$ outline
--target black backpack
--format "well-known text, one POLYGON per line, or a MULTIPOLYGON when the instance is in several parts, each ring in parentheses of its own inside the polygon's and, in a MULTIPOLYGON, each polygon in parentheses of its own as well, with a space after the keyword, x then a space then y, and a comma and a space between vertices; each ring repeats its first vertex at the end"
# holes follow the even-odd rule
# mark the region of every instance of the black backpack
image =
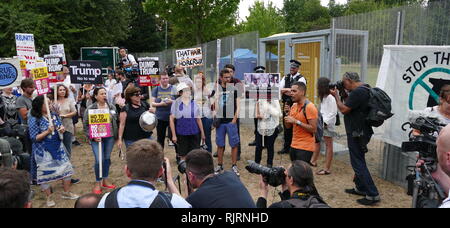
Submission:
POLYGON ((292 208, 332 208, 322 200, 320 197, 314 196, 310 196, 307 198, 301 198, 303 199, 295 198, 287 200, 287 204, 288 202, 292 208))
POLYGON ((386 120, 390 119, 394 115, 391 111, 393 110, 391 105, 392 101, 390 97, 388 96, 386 92, 379 88, 373 88, 363 87, 369 90, 369 94, 370 96, 368 105, 370 109, 369 114, 366 120, 369 125, 373 127, 380 127, 386 120))
MULTIPOLYGON (((173 206, 171 203, 172 198, 172 194, 162 192, 158 192, 158 194, 154 200, 150 206, 149 204, 149 208, 173 208, 173 206)), ((117 196, 118 192, 122 189, 120 188, 115 190, 108 195, 105 200, 105 208, 111 208, 115 209, 120 208, 118 203, 117 196)), ((144 182, 136 181, 132 181, 127 185, 136 185, 149 188, 154 191, 157 189, 152 185, 151 184, 144 182)))
MULTIPOLYGON (((320 111, 318 112, 319 116, 317 123, 317 130, 315 134, 314 134, 316 141, 317 142, 321 142, 323 138, 324 134, 324 122, 322 114, 321 115, 320 111)), ((303 108, 303 113, 308 124, 310 124, 309 123, 306 112, 307 104, 308 106, 311 102, 308 100, 307 99, 303 108)))

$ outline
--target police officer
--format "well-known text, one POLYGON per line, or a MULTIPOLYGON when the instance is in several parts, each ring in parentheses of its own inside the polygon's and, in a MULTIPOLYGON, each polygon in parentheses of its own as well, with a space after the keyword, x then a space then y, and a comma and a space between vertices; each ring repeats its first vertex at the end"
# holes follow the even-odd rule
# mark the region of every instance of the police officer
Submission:
MULTIPOLYGON (((291 88, 292 84, 296 82, 301 82, 305 83, 306 86, 307 83, 306 78, 302 75, 301 75, 299 71, 301 64, 299 61, 295 60, 291 60, 290 63, 291 63, 290 70, 290 74, 289 74, 281 80, 280 85, 282 97, 283 105, 283 109, 285 105, 292 106, 293 104, 290 96, 291 88)), ((277 153, 281 154, 289 154, 293 134, 292 129, 286 129, 285 127, 284 134, 284 146, 282 150, 277 153)), ((288 113, 283 112, 283 120, 287 115, 288 113)))
MULTIPOLYGON (((254 68, 254 72, 257 73, 265 73, 266 68, 263 66, 256 66, 258 67, 254 68)), ((254 118, 255 134, 255 138, 256 136, 258 122, 258 119, 256 118, 254 118)), ((255 140, 253 142, 249 143, 249 146, 256 146, 256 137, 255 140)))

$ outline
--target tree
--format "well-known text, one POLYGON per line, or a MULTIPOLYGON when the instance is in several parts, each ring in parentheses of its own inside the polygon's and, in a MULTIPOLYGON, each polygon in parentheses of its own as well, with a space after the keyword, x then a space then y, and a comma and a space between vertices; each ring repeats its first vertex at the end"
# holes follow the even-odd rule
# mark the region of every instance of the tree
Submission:
POLYGON ((240 31, 247 32, 258 31, 260 37, 266 37, 270 36, 274 34, 281 33, 285 31, 284 19, 279 9, 274 6, 270 1, 266 8, 263 2, 256 1, 253 6, 249 8, 250 14, 246 19, 246 21, 242 23, 242 27, 240 31))
POLYGON ((171 40, 175 47, 183 47, 195 45, 229 35, 234 33, 237 17, 237 11, 240 0, 176 0, 172 1, 160 0, 145 0, 144 7, 146 12, 155 14, 167 21, 171 26, 171 40))
POLYGON ((285 18, 286 26, 286 30, 289 32, 304 32, 313 30, 324 29, 329 28, 331 19, 328 8, 322 6, 320 0, 284 0, 283 14, 285 18))

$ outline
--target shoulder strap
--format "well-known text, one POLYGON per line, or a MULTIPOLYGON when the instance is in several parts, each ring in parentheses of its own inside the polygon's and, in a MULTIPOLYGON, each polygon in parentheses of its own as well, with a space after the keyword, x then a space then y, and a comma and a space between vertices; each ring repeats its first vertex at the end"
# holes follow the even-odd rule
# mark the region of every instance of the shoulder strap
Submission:
POLYGON ((121 188, 120 188, 113 191, 106 197, 105 202, 105 208, 110 208, 112 209, 119 208, 117 197, 117 195, 121 188))
POLYGON ((311 101, 307 100, 306 99, 305 104, 302 109, 303 109, 303 112, 306 120, 309 125, 309 121, 307 117, 306 109, 307 107, 310 103, 310 102, 311 101))
POLYGON ((173 208, 172 203, 171 205, 172 194, 168 194, 161 192, 160 191, 152 203, 149 208, 173 208))

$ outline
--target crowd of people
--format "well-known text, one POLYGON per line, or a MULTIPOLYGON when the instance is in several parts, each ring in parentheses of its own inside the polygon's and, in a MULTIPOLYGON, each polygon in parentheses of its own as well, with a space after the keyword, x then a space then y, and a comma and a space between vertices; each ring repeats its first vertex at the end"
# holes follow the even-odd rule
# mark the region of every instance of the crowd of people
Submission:
MULTIPOLYGON (((109 71, 107 80, 102 85, 71 85, 68 67, 64 68, 64 82, 56 86, 56 91, 42 96, 34 96, 34 80, 24 79, 19 88, 2 89, 0 112, 1 133, 7 136, 6 125, 10 129, 25 128, 24 137, 20 137, 24 148, 22 152, 30 155, 30 168, 28 172, 13 170, 14 162, 8 162, 3 152, 0 174, 0 207, 30 207, 32 201, 30 184, 39 185, 47 197, 47 207, 56 206, 53 195, 52 183, 62 181, 64 188, 62 199, 77 200, 75 207, 82 208, 267 208, 268 180, 262 176, 260 186, 261 196, 255 203, 246 187, 240 180, 238 164, 241 154, 241 144, 239 116, 242 111, 241 100, 246 99, 242 84, 234 75, 235 69, 234 65, 227 65, 220 73, 219 80, 209 86, 203 73, 189 77, 180 66, 176 66, 174 72, 161 72, 160 85, 151 90, 141 87, 124 71, 117 69, 109 71), (85 136, 91 147, 94 158, 93 171, 96 180, 91 193, 81 197, 71 192, 71 187, 81 180, 73 178, 75 172, 71 160, 74 145, 79 145, 76 136, 76 123, 81 119, 85 136), (119 148, 126 147, 126 176, 131 180, 128 185, 118 189, 109 179, 112 152, 115 145, 119 148), (195 190, 184 200, 174 182, 171 164, 164 151, 167 141, 175 147, 177 164, 184 163, 187 182, 190 189, 195 190), (112 136, 108 138, 89 138, 89 110, 104 110, 110 114, 112 136), (138 120, 144 112, 154 113, 157 119, 156 136, 142 129, 138 120), (231 171, 225 171, 224 156, 227 135, 231 153, 231 171), (154 184, 161 178, 166 180, 168 193, 158 191, 154 184), (216 134, 215 149, 211 139, 213 129, 216 134), (49 100, 49 109, 45 104, 45 99, 49 100), (216 166, 213 158, 217 157, 216 166)), ((347 98, 341 99, 339 92, 326 77, 318 79, 318 90, 320 105, 307 98, 307 79, 299 73, 301 63, 292 59, 290 73, 281 80, 281 101, 270 95, 255 102, 255 141, 249 145, 255 146, 255 162, 261 164, 263 149, 267 149, 267 167, 274 167, 275 145, 279 135, 284 131, 284 147, 278 154, 290 154, 291 164, 285 171, 285 179, 282 186, 281 202, 273 204, 270 208, 328 207, 314 184, 314 175, 332 175, 333 139, 337 136, 336 127, 339 112, 343 113, 352 167, 355 173, 355 188, 345 190, 346 193, 361 196, 357 203, 364 205, 374 205, 380 202, 380 194, 367 167, 366 155, 373 132, 372 128, 365 120, 369 112, 370 86, 362 82, 357 73, 344 73, 343 85, 349 93, 347 98), (326 162, 323 169, 314 174, 311 167, 317 167, 321 144, 326 145, 326 162)), ((443 130, 438 146, 440 167, 434 175, 449 193, 450 151, 447 138, 450 131, 448 127, 443 130)), ((450 123, 450 86, 444 86, 439 106, 426 110, 441 116, 450 123)), ((121 48, 122 68, 137 65, 134 57, 121 48)), ((264 73, 265 67, 257 67, 254 72, 264 73)))

